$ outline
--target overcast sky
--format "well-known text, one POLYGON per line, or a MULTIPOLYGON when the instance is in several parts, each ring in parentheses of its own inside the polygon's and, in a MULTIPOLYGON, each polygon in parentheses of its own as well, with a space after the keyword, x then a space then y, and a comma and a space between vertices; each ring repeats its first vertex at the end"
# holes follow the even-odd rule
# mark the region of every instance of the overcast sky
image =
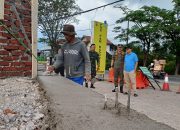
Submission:
MULTIPOLYGON (((103 22, 106 20, 109 26, 108 27, 108 39, 114 43, 115 44, 119 43, 118 42, 117 40, 114 40, 114 37, 118 34, 116 34, 112 32, 114 27, 115 27, 114 25, 116 21, 117 20, 122 17, 123 12, 119 9, 118 8, 114 8, 115 3, 114 5, 107 6, 107 7, 96 10, 77 16, 77 18, 79 21, 79 23, 78 24, 74 24, 75 28, 76 28, 77 36, 81 37, 84 35, 91 35, 91 21, 98 21, 103 22)), ((146 5, 150 6, 151 5, 157 6, 161 8, 170 9, 174 8, 173 7, 172 0, 125 0, 122 2, 117 3, 119 4, 126 5, 129 9, 134 10, 138 9, 143 6, 146 5)), ((98 7, 99 6, 100 6, 117 1, 115 0, 76 0, 76 2, 83 11, 98 7)), ((40 44, 38 44, 38 48, 40 48, 43 46, 40 44)), ((39 37, 42 37, 42 34, 39 33, 39 37)), ((125 23, 123 26, 127 27, 126 26, 125 23)))
MULTIPOLYGON (((108 27, 108 39, 110 39, 115 45, 119 41, 113 39, 115 38, 116 34, 112 32, 116 21, 118 18, 122 17, 122 13, 123 13, 120 9, 116 8, 114 8, 115 3, 114 5, 106 6, 108 7, 103 8, 87 13, 77 16, 77 19, 79 19, 79 24, 74 24, 76 28, 77 35, 80 37, 84 35, 91 35, 91 21, 98 21, 103 22, 106 20, 109 26, 108 27)), ((172 0, 125 0, 122 2, 117 3, 120 4, 125 5, 130 9, 134 10, 138 9, 144 5, 152 5, 160 7, 160 8, 171 9, 173 8, 172 0)), ((83 11, 94 8, 100 6, 116 1, 117 0, 76 0, 77 3, 83 11)), ((123 26, 125 26, 124 24, 123 26)))

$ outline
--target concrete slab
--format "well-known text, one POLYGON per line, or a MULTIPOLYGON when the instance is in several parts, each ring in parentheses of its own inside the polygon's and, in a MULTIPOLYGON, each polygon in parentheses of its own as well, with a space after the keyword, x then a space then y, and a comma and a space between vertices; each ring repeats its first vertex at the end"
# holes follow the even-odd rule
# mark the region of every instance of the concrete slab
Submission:
MULTIPOLYGON (((180 118, 180 94, 176 94, 177 88, 178 90, 178 84, 180 83, 171 83, 170 86, 170 90, 172 91, 160 91, 157 86, 155 91, 151 88, 143 89, 139 89, 138 92, 139 96, 137 97, 135 97, 131 96, 131 108, 137 111, 146 115, 150 118, 158 122, 160 122, 168 125, 178 130, 180 130, 180 124, 179 126, 180 118)), ((95 85, 96 87, 97 88, 93 90, 99 93, 104 95, 106 94, 108 98, 113 99, 115 98, 115 93, 112 93, 111 91, 114 87, 113 88, 113 83, 109 82, 97 82, 95 85)), ((127 102, 128 96, 123 94, 120 94, 119 97, 119 102, 127 106, 127 102)), ((163 82, 161 82, 160 85, 161 87, 163 82)))
MULTIPOLYGON (((38 79, 42 87, 47 91, 47 95, 52 99, 51 107, 56 111, 57 123, 57 130, 107 130, 116 130, 120 129, 125 130, 174 130, 170 127, 152 120, 146 117, 145 115, 137 113, 136 111, 131 111, 130 116, 127 116, 126 108, 122 107, 121 111, 121 115, 118 115, 116 109, 114 109, 114 101, 108 99, 108 109, 103 111, 104 99, 103 94, 107 94, 108 97, 113 99, 114 95, 111 91, 112 87, 112 83, 104 82, 97 82, 96 86, 97 86, 95 90, 90 89, 83 87, 81 87, 77 84, 62 77, 58 76, 39 76, 38 79)), ((164 107, 172 108, 171 110, 178 113, 177 107, 174 107, 174 103, 171 101, 179 100, 179 97, 174 95, 174 96, 170 101, 170 103, 166 105, 164 102, 168 99, 168 95, 172 94, 168 92, 162 94, 167 96, 160 97, 162 92, 157 92, 150 90, 144 90, 139 93, 140 97, 136 98, 132 98, 132 108, 138 110, 139 112, 147 114, 147 115, 152 114, 152 118, 156 116, 158 122, 162 119, 156 115, 160 112, 165 112, 164 107), (159 102, 158 107, 154 107, 155 101, 153 101, 158 99, 164 100, 161 102, 159 102), (157 95, 157 96, 152 97, 152 94, 157 95), (162 97, 166 97, 165 99, 162 97)), ((173 120, 175 124, 171 126, 176 126, 179 116, 173 115, 168 116, 174 118, 173 120), (176 121, 174 120, 176 117, 176 121)), ((121 94, 120 101, 124 104, 126 104, 127 97, 121 94)), ((166 118, 168 114, 163 114, 166 118)), ((179 128, 178 126, 175 128, 179 128)), ((169 114, 171 113, 168 111, 169 114)))

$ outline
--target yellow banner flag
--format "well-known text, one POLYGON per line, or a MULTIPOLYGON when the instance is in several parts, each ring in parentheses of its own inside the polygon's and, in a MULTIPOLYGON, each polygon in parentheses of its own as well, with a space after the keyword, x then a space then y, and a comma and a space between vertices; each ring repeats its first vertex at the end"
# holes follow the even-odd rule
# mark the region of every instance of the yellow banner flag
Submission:
POLYGON ((97 70, 97 74, 103 74, 105 73, 106 57, 106 52, 107 36, 107 24, 105 24, 100 22, 94 21, 93 24, 93 29, 92 44, 93 42, 96 46, 96 51, 99 55, 100 59, 99 69, 97 70))
POLYGON ((4 0, 0 0, 0 19, 4 19, 4 0))

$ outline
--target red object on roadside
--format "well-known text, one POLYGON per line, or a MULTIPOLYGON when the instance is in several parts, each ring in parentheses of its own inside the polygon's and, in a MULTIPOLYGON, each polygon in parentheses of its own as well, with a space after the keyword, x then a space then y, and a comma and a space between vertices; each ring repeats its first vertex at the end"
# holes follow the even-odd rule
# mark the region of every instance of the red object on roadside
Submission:
POLYGON ((168 80, 168 75, 167 72, 164 79, 163 88, 162 90, 165 91, 170 91, 168 80))
POLYGON ((175 93, 180 94, 180 86, 179 84, 179 88, 177 92, 175 93))

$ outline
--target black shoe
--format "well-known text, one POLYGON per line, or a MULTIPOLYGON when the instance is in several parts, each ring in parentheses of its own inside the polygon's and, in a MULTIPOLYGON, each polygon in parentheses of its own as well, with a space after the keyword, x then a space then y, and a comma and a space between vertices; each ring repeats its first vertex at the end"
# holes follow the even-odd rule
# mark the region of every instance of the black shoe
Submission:
POLYGON ((120 90, 120 93, 124 93, 123 90, 120 90))
POLYGON ((94 85, 90 85, 92 86, 89 88, 91 88, 95 89, 94 85))
POLYGON ((138 97, 138 93, 137 95, 135 92, 134 97, 138 97))
POLYGON ((116 92, 116 89, 113 89, 112 92, 116 92))
POLYGON ((120 89, 120 93, 124 93, 123 90, 123 86, 121 84, 120 89))
POLYGON ((85 83, 85 87, 89 88, 88 87, 88 83, 85 83))
POLYGON ((125 95, 128 95, 128 92, 124 92, 125 95))
POLYGON ((89 87, 95 89, 95 87, 93 86, 89 87))

